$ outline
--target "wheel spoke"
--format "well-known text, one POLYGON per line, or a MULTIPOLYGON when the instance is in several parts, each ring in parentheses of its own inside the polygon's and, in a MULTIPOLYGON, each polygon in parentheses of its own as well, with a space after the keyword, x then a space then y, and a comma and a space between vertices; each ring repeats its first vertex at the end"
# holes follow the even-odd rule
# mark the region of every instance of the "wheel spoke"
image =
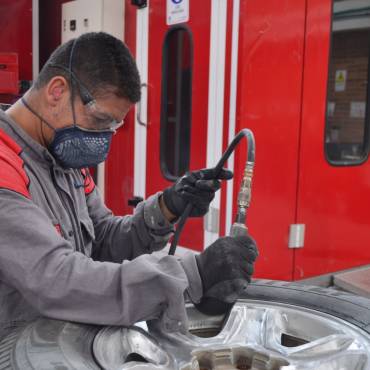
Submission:
POLYGON ((229 316, 218 338, 220 340, 225 344, 230 343, 244 343, 250 345, 262 345, 263 341, 263 334, 266 317, 266 313, 264 310, 256 309, 242 304, 236 303, 231 311, 229 316))
POLYGON ((173 365, 168 354, 141 329, 137 328, 126 328, 108 327, 99 332, 94 341, 94 354, 101 367, 105 369, 118 369, 131 362, 139 369, 160 369, 167 370, 171 369, 173 365))
POLYGON ((350 346, 356 347, 355 340, 348 335, 344 334, 335 334, 330 336, 318 339, 314 341, 295 348, 287 349, 287 353, 292 357, 303 358, 309 358, 321 356, 330 356, 347 350, 350 346))
POLYGON ((355 353, 349 352, 348 354, 347 352, 330 357, 326 358, 313 360, 309 361, 291 361, 290 365, 281 367, 280 370, 361 370, 368 369, 367 365, 368 361, 367 354, 363 352, 359 351, 355 353))

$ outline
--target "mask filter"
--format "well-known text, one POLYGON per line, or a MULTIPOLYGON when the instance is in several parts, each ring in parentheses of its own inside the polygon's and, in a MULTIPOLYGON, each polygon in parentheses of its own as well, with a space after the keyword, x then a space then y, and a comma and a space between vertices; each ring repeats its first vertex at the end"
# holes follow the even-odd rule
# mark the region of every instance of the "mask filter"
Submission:
POLYGON ((56 130, 54 138, 49 148, 50 151, 54 156, 62 167, 67 168, 72 168, 77 169, 87 167, 92 167, 106 160, 109 152, 113 132, 101 132, 85 131, 76 126, 73 126, 57 130, 56 130))

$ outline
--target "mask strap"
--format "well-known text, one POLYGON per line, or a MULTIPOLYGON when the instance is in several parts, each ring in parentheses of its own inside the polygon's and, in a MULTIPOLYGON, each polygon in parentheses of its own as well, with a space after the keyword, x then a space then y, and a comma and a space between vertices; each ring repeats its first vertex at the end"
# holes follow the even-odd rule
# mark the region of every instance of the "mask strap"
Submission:
POLYGON ((44 123, 51 129, 55 132, 56 132, 56 129, 50 124, 38 113, 32 108, 31 107, 26 101, 24 97, 23 98, 22 96, 21 101, 26 108, 37 117, 39 118, 42 123, 44 123))
POLYGON ((71 49, 70 56, 69 60, 68 71, 70 75, 71 92, 70 97, 72 113, 73 120, 73 124, 76 128, 76 117, 74 103, 74 98, 75 92, 73 86, 73 72, 72 68, 73 56, 76 44, 77 44, 77 40, 76 38, 73 42, 71 49))
POLYGON ((52 63, 50 63, 49 66, 54 68, 58 68, 63 70, 69 74, 75 81, 77 83, 80 95, 83 105, 87 106, 95 102, 94 98, 92 96, 89 92, 86 86, 81 82, 73 71, 71 72, 68 67, 63 66, 63 65, 52 63))

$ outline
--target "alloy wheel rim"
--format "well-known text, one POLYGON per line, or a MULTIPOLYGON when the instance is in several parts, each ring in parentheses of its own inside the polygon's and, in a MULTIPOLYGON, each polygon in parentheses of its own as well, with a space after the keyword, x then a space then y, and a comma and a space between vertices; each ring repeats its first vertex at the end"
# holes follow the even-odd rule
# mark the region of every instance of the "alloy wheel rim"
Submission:
POLYGON ((103 368, 129 369, 134 368, 138 370, 153 369, 210 370, 229 369, 274 370, 370 370, 370 335, 346 321, 318 311, 286 304, 245 299, 237 301, 227 317, 221 316, 210 317, 202 314, 191 305, 187 307, 189 319, 189 333, 165 333, 157 323, 149 323, 149 333, 134 327, 129 329, 103 328, 94 339, 94 356, 103 368), (109 354, 108 347, 114 354, 121 353, 115 357, 109 354), (129 354, 133 360, 127 361, 129 354))

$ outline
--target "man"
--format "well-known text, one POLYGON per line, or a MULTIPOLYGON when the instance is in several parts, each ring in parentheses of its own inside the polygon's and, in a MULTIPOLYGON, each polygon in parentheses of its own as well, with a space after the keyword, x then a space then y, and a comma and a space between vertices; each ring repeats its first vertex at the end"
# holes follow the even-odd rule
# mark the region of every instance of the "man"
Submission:
POLYGON ((217 178, 211 169, 189 173, 180 179, 171 187, 139 204, 132 216, 116 217, 106 208, 86 168, 105 161, 113 133, 121 126, 128 111, 140 98, 140 79, 134 60, 122 42, 104 33, 89 33, 60 46, 46 63, 34 85, 27 94, 4 113, 0 112, 0 232, 1 238, 0 261, 0 338, 7 334, 12 327, 24 324, 40 316, 72 321, 108 325, 131 325, 137 321, 158 318, 167 330, 186 329, 185 294, 196 304, 204 297, 213 297, 225 302, 232 302, 250 279, 257 250, 251 238, 222 238, 196 257, 191 252, 180 261, 172 256, 159 256, 151 253, 164 247, 173 233, 174 223, 180 216, 189 202, 194 206, 191 216, 204 216, 220 184, 220 180, 232 178, 232 173, 224 169, 217 178))

